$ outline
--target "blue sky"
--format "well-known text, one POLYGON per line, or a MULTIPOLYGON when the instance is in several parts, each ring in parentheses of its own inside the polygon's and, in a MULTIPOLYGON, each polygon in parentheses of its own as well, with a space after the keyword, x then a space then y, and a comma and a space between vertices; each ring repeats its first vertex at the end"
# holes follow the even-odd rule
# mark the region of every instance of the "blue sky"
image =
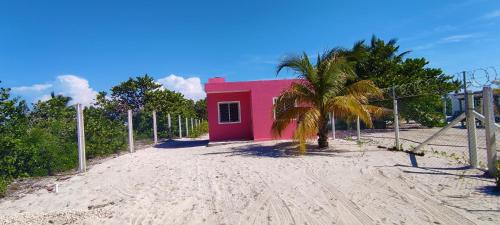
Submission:
POLYGON ((199 84, 214 76, 223 76, 232 81, 275 78, 275 64, 284 56, 304 51, 312 55, 335 46, 350 47, 356 40, 369 39, 374 34, 384 39, 397 38, 403 50, 412 50, 411 57, 426 57, 434 67, 440 67, 447 73, 500 64, 500 1, 496 0, 348 1, 174 1, 10 1, 0 0, 0 74, 1 86, 14 87, 14 93, 32 100, 45 98, 51 90, 78 98, 80 92, 92 95, 97 91, 106 90, 131 76, 150 74, 169 88, 180 91, 195 99, 202 97, 199 84))

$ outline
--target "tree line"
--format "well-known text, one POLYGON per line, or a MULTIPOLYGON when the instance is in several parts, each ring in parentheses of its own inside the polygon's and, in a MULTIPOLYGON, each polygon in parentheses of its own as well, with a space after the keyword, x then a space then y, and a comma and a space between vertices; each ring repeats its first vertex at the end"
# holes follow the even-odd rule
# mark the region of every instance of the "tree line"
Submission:
MULTIPOLYGON (((5 192, 7 184, 15 178, 23 177, 53 175, 57 173, 77 168, 77 153, 76 110, 74 105, 70 105, 71 97, 51 93, 51 98, 45 101, 38 101, 30 106, 25 100, 11 95, 9 88, 0 87, 0 196, 5 192)), ((184 118, 198 118, 206 120, 207 116, 205 100, 194 101, 186 98, 180 93, 169 90, 156 83, 151 76, 145 75, 129 79, 111 88, 110 93, 102 92, 97 94, 94 105, 86 106, 84 112, 85 123, 86 153, 87 159, 114 154, 126 149, 127 141, 126 113, 129 109, 133 110, 133 119, 134 131, 136 139, 151 138, 153 134, 152 121, 152 111, 156 110, 159 136, 164 138, 171 137, 178 133, 171 131, 178 129, 177 116, 184 118), (171 114, 173 128, 169 130, 167 126, 167 113, 171 114)), ((190 136, 195 136, 207 131, 207 123, 190 132, 190 136)))
MULTIPOLYGON (((428 67, 429 62, 424 58, 410 58, 407 51, 401 52, 396 40, 385 41, 374 36, 369 42, 363 41, 356 42, 350 49, 339 48, 329 52, 334 54, 318 56, 317 63, 311 63, 306 55, 288 58, 279 65, 282 68, 290 68, 304 78, 313 73, 315 77, 309 76, 319 91, 327 96, 336 95, 340 96, 365 92, 369 98, 367 88, 384 89, 417 81, 425 81, 426 85, 418 87, 420 95, 408 97, 399 101, 400 115, 403 119, 415 121, 429 127, 444 125, 442 96, 459 89, 461 83, 444 74, 441 69, 428 67), (369 85, 359 85, 357 90, 355 84, 360 81, 370 81, 369 85), (342 57, 331 61, 333 55, 342 57), (301 66, 309 67, 302 70, 301 66)), ((7 183, 16 178, 21 177, 50 175, 75 168, 77 164, 77 156, 76 111, 74 106, 69 105, 71 101, 70 97, 52 94, 50 100, 37 102, 30 107, 26 101, 10 94, 10 89, 0 87, 0 193, 4 192, 7 183)), ((151 111, 157 111, 159 137, 170 137, 176 134, 172 130, 178 131, 177 115, 183 118, 207 118, 206 100, 193 101, 185 98, 182 94, 163 88, 151 77, 146 75, 129 79, 111 88, 109 93, 101 92, 97 95, 95 103, 84 110, 87 158, 91 158, 113 154, 125 149, 127 144, 126 117, 127 110, 133 109, 135 137, 140 138, 152 137, 151 111), (171 114, 173 130, 167 128, 167 113, 171 114)), ((356 99, 368 107, 391 108, 392 101, 381 101, 373 102, 356 99)), ((304 122, 302 129, 302 137, 317 135, 317 129, 310 129, 304 122)), ((324 133, 326 116, 322 113, 320 126, 314 125, 324 133)), ((207 124, 203 124, 202 129, 190 133, 196 135, 207 131, 207 124)), ((392 120, 390 113, 377 120, 385 121, 392 120)), ((287 123, 281 123, 274 126, 276 133, 287 123)), ((332 102, 331 106, 338 109, 342 104, 332 102)), ((287 120, 302 113, 297 113, 283 118, 287 120)), ((372 123, 365 114, 366 123, 372 123)), ((351 104, 351 110, 359 110, 351 104)), ((320 97, 317 105, 322 106, 320 97)))
POLYGON ((314 58, 310 58, 306 53, 286 57, 277 65, 277 75, 284 69, 291 69, 301 81, 294 83, 279 96, 276 105, 276 119, 273 123, 272 130, 274 135, 279 136, 284 129, 292 123, 296 123, 297 127, 294 133, 294 137, 299 144, 299 150, 305 151, 305 140, 317 138, 319 148, 328 148, 328 129, 329 113, 334 112, 336 117, 348 122, 359 118, 367 127, 373 127, 374 120, 381 120, 384 125, 388 121, 393 121, 392 114, 386 112, 392 109, 392 101, 383 101, 387 94, 387 90, 393 89, 392 97, 405 97, 399 100, 399 114, 403 119, 412 120, 429 127, 445 125, 446 120, 443 110, 443 96, 453 91, 457 91, 462 84, 451 76, 445 75, 441 69, 427 67, 428 61, 424 58, 412 58, 406 57, 409 51, 399 52, 399 47, 396 40, 385 41, 373 36, 369 44, 364 41, 356 42, 351 49, 335 48, 328 50, 314 58), (413 85, 415 90, 408 91, 394 88, 417 83, 426 85, 413 85), (297 103, 296 107, 288 107, 297 103))

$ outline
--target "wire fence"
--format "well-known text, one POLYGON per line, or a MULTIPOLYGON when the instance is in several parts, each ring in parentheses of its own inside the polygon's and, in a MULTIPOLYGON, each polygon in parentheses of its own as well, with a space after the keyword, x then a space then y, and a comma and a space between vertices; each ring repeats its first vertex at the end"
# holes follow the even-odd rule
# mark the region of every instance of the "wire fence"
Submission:
POLYGON ((86 172, 86 160, 94 156, 110 154, 113 150, 115 154, 125 150, 132 152, 155 145, 170 139, 195 138, 207 132, 207 122, 200 118, 179 113, 160 112, 143 110, 129 110, 125 113, 117 111, 110 112, 93 107, 85 108, 78 104, 76 107, 75 117, 77 136, 79 172, 86 172), (93 143, 99 143, 99 145, 93 145, 93 143))
MULTIPOLYGON (((331 133, 332 137, 377 145, 382 148, 393 150, 408 151, 412 153, 424 154, 435 159, 434 165, 428 165, 437 167, 452 166, 457 168, 466 167, 473 167, 486 170, 491 174, 495 174, 500 152, 500 146, 494 144, 499 133, 499 125, 494 123, 499 121, 499 96, 494 89, 482 87, 482 91, 474 91, 468 90, 466 85, 463 89, 469 94, 457 93, 450 95, 455 101, 452 108, 456 108, 454 114, 446 109, 451 106, 446 104, 449 100, 442 97, 442 112, 435 112, 442 118, 444 127, 439 126, 431 128, 410 120, 401 120, 397 106, 412 101, 413 97, 425 96, 418 92, 420 86, 425 85, 426 81, 418 81, 383 90, 388 97, 382 105, 388 108, 392 117, 383 119, 381 124, 375 123, 373 128, 368 129, 361 123, 358 129, 357 121, 335 121, 335 135, 331 133), (495 133, 492 141, 488 131, 487 120, 494 125, 490 132, 495 133), (491 109, 491 119, 484 114, 491 109), (489 90, 490 96, 484 96, 485 89, 489 90), (396 104, 389 104, 392 100, 396 104), (490 106, 486 107, 486 101, 490 106)), ((473 75, 468 87, 477 87, 473 84, 490 84, 487 86, 495 86, 497 81, 496 71, 494 67, 487 77, 480 81, 477 74, 481 71, 484 75, 486 70, 478 70, 471 72, 464 72, 466 80, 469 73, 473 75)), ((436 93, 433 97, 440 97, 436 93)))
MULTIPOLYGON (((339 138, 357 141, 361 143, 367 142, 391 149, 412 151, 418 149, 425 154, 440 159, 439 165, 445 163, 450 165, 463 166, 473 165, 475 167, 487 169, 491 165, 491 152, 487 153, 489 148, 487 128, 484 124, 484 119, 479 121, 478 117, 469 117, 456 121, 450 121, 459 115, 445 116, 452 113, 447 112, 447 98, 443 98, 443 115, 445 128, 438 127, 429 128, 413 121, 399 120, 400 118, 397 106, 402 105, 416 97, 429 96, 441 96, 443 92, 439 87, 428 88, 431 84, 427 81, 415 81, 382 90, 386 97, 382 105, 392 112, 385 118, 374 122, 374 128, 368 129, 360 120, 349 121, 334 120, 334 124, 329 126, 337 131, 330 134, 339 138), (471 139, 474 135, 474 140, 474 155, 471 151, 471 139), (467 124, 470 120, 474 120, 473 125, 467 124), (423 86, 427 88, 425 92, 422 92, 423 86), (472 135, 471 131, 471 127, 475 128, 472 135)), ((79 130, 78 137, 79 155, 85 159, 85 139, 102 138, 109 140, 110 145, 121 146, 128 145, 128 149, 132 152, 143 147, 158 143, 163 140, 199 136, 205 122, 199 118, 180 113, 148 111, 142 109, 131 111, 126 114, 122 112, 115 112, 110 115, 102 115, 110 118, 109 123, 116 127, 116 131, 111 134, 104 134, 100 132, 98 126, 90 120, 87 125, 83 123, 78 123, 83 129, 79 130)), ((496 67, 490 67, 452 75, 458 79, 463 78, 463 91, 467 91, 473 88, 478 88, 484 85, 495 86, 499 83, 496 67)), ((465 94, 455 93, 452 97, 456 98, 458 105, 458 113, 465 112, 467 103, 465 94)), ((483 107, 483 102, 478 100, 478 104, 473 104, 475 112, 481 114, 483 107)), ((496 114, 500 111, 498 107, 499 103, 497 96, 493 94, 492 99, 496 114)), ((95 113, 90 109, 85 109, 85 113, 81 112, 85 121, 86 114, 95 113)), ((100 151, 88 145, 90 151, 100 151)), ((477 98, 482 99, 481 92, 477 98)), ((495 153, 499 150, 496 146, 495 153)), ((334 118, 334 114, 330 116, 334 118)), ((495 118, 499 118, 497 114, 495 118)))

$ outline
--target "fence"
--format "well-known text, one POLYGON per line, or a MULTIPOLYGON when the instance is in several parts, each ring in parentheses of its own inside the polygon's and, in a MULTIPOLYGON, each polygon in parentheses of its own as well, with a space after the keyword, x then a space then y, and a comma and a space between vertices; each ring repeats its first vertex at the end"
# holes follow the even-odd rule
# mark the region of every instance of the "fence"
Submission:
MULTIPOLYGON (((124 136, 118 135, 120 137, 107 137, 110 138, 115 138, 123 140, 128 140, 126 144, 129 152, 131 153, 142 147, 154 144, 158 144, 161 140, 178 138, 195 137, 201 134, 202 125, 205 123, 202 119, 194 117, 187 117, 180 114, 176 114, 165 112, 158 112, 154 111, 150 112, 142 110, 133 111, 128 109, 125 116, 118 113, 112 116, 114 121, 122 121, 113 125, 120 132, 115 132, 114 134, 126 134, 126 139, 124 136)), ((78 172, 86 172, 86 161, 88 157, 86 155, 86 136, 85 115, 89 109, 85 109, 79 104, 76 105, 77 138, 78 148, 78 172)), ((91 130, 91 136, 99 135, 99 131, 91 130)))
MULTIPOLYGON (((338 131, 339 122, 337 122, 337 128, 332 124, 332 138, 342 138, 350 140, 355 140, 360 143, 371 142, 380 146, 396 150, 410 151, 416 153, 424 153, 440 159, 439 164, 446 163, 452 165, 477 168, 487 170, 489 174, 496 174, 497 153, 500 149, 496 147, 496 137, 500 135, 499 131, 500 126, 495 123, 495 113, 498 113, 498 103, 491 87, 485 86, 481 92, 475 92, 467 91, 463 99, 465 107, 464 111, 450 118, 451 120, 443 127, 428 128, 412 121, 399 121, 400 117, 398 109, 398 105, 405 99, 392 98, 392 120, 386 129, 361 129, 359 119, 347 124, 347 131, 338 131)), ((334 113, 332 113, 331 118, 334 118, 334 113)), ((445 108, 447 104, 443 104, 445 108)))

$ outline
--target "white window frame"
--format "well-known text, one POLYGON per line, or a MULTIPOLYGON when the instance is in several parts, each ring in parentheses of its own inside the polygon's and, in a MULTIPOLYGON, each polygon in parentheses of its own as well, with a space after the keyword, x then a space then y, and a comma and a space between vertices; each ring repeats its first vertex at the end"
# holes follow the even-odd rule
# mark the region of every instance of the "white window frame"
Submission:
MULTIPOLYGON (((222 101, 217 103, 218 113, 218 124, 234 124, 241 123, 241 106, 240 101, 222 101), (238 121, 230 122, 221 122, 220 107, 221 104, 230 104, 233 103, 237 103, 238 105, 238 121)), ((228 107, 229 111, 228 112, 229 118, 231 118, 230 114, 230 110, 228 107)))

